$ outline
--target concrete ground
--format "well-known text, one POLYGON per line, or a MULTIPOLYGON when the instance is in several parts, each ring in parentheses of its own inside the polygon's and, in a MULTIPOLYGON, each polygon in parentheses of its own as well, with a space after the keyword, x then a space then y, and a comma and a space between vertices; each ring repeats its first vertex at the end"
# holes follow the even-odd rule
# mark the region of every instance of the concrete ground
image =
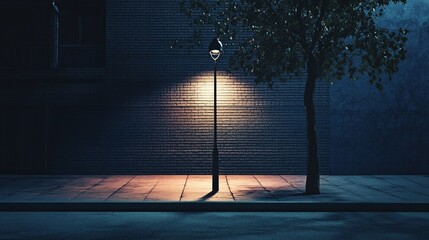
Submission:
POLYGON ((305 195, 305 176, 295 175, 220 175, 220 187, 218 193, 211 193, 211 175, 173 175, 117 176, 111 175, 107 176, 0 176, 0 211, 96 211, 115 212, 150 211, 155 212, 178 211, 182 212, 193 211, 205 212, 210 211, 239 212, 280 211, 298 212, 302 211, 353 212, 358 211, 371 212, 394 211, 413 212, 424 211, 429 212, 429 176, 321 176, 321 195, 305 195))
POLYGON ((220 192, 210 196, 211 176, 187 175, 171 176, 0 176, 0 240, 23 239, 203 239, 344 239, 352 240, 371 239, 405 240, 410 239, 429 239, 429 176, 321 176, 321 194, 311 196, 303 194, 305 187, 305 176, 276 175, 221 175, 220 192), (198 212, 185 212, 188 205, 195 207, 190 210, 198 212), (386 212, 386 206, 395 205, 386 212), (347 212, 348 208, 355 212, 347 212))
POLYGON ((100 213, 86 212, 14 213, 1 212, 0 217, 0 240, 25 239, 44 240, 107 239, 173 239, 177 240, 186 239, 229 239, 233 240, 272 239, 304 239, 365 240, 378 239, 401 240, 424 240, 429 239, 429 214, 425 213, 329 213, 325 212, 309 213, 284 212, 280 213, 267 212, 263 213, 244 213, 226 212, 214 213, 149 212, 131 213, 106 212, 100 213))
POLYGON ((0 176, 0 203, 9 202, 154 202, 162 201, 177 202, 236 202, 257 201, 284 202, 351 203, 355 202, 374 203, 429 203, 429 176, 406 175, 354 176, 321 176, 321 195, 305 195, 305 176, 299 175, 221 175, 219 192, 211 195, 211 175, 156 175, 120 176, 111 175, 107 176, 75 176, 63 175, 61 176, 0 176))

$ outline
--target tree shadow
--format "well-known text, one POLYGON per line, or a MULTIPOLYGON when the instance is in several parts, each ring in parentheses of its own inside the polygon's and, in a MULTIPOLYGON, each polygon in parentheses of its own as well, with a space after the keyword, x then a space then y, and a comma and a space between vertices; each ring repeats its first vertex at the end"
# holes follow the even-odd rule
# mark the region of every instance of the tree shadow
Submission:
MULTIPOLYGON (((288 189, 268 190, 263 189, 259 190, 242 190, 238 192, 234 192, 234 194, 239 196, 245 201, 253 200, 258 201, 288 201, 305 200, 312 199, 312 196, 318 196, 314 195, 308 194, 303 191, 295 189, 288 189)), ((211 198, 219 192, 211 191, 196 200, 197 201, 202 202, 207 200, 211 198)))
POLYGON ((305 192, 294 190, 285 189, 271 190, 267 190, 263 189, 265 190, 251 190, 241 191, 240 193, 243 195, 247 196, 248 200, 271 200, 278 201, 278 200, 282 201, 293 200, 297 198, 300 198, 308 196, 305 192))

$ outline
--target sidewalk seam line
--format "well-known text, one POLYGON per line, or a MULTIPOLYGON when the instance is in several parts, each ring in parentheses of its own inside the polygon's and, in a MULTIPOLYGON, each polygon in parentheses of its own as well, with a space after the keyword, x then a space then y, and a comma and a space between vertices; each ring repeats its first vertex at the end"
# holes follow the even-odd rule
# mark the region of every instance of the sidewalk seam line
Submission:
POLYGON ((272 192, 262 185, 262 183, 257 179, 255 175, 252 175, 254 179, 258 182, 261 187, 273 197, 278 201, 280 200, 275 196, 276 195, 272 193, 272 192))
POLYGON ((333 181, 328 181, 326 177, 324 178, 323 178, 327 183, 334 186, 347 192, 347 193, 351 193, 365 200, 367 199, 365 197, 358 194, 348 189, 343 187, 340 185, 338 185, 331 182, 333 181))
POLYGON ((76 199, 79 196, 83 194, 89 190, 97 186, 103 182, 108 178, 110 177, 108 176, 107 176, 100 181, 88 188, 79 193, 70 200, 72 200, 76 199))
POLYGON ((304 193, 304 191, 297 187, 291 182, 290 182, 284 177, 282 176, 284 175, 278 175, 287 183, 291 185, 289 186, 291 186, 295 189, 303 193, 304 193))
POLYGON ((383 177, 378 176, 374 176, 374 178, 383 180, 384 181, 392 185, 406 190, 414 193, 418 195, 422 195, 428 197, 429 195, 421 192, 412 190, 413 189, 408 189, 405 187, 392 182, 388 180, 383 177))
POLYGON ((145 201, 151 192, 152 192, 159 182, 161 178, 161 176, 151 189, 146 195, 143 200, 144 201, 145 201))
MULTIPOLYGON (((357 179, 358 180, 354 182, 349 179, 345 179, 348 181, 354 183, 352 184, 360 185, 377 192, 380 192, 386 195, 397 198, 401 200, 407 200, 405 199, 400 197, 387 192, 379 188, 374 187, 370 185, 363 183, 357 179)), ((360 176, 356 176, 354 177, 358 177, 360 176)), ((379 178, 378 180, 380 180, 379 178)))
POLYGON ((181 196, 180 194, 179 203, 181 201, 186 187, 189 176, 188 174, 187 177, 186 177, 184 185, 182 191, 181 196))
POLYGON ((406 176, 401 176, 401 178, 406 179, 406 180, 415 184, 418 185, 418 186, 426 189, 427 187, 427 186, 422 184, 419 182, 414 181, 414 180, 407 178, 410 176, 408 175, 406 176))
POLYGON ((230 187, 228 179, 228 175, 225 175, 226 182, 230 193, 234 201, 236 201, 235 197, 230 187))
POLYGON ((112 196, 119 191, 126 185, 135 178, 137 177, 135 176, 133 177, 124 184, 119 188, 114 191, 105 199, 103 200, 105 201, 107 200, 112 196))

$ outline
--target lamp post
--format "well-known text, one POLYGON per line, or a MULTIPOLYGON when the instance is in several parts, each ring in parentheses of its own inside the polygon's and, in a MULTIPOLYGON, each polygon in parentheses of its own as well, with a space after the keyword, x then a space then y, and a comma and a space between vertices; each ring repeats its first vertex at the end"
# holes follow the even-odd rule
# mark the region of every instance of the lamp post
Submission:
POLYGON ((218 192, 219 188, 219 164, 217 142, 217 81, 216 77, 217 73, 217 60, 222 52, 223 50, 223 46, 219 39, 220 38, 214 38, 209 46, 209 52, 211 57, 214 61, 214 144, 212 158, 212 193, 218 192))

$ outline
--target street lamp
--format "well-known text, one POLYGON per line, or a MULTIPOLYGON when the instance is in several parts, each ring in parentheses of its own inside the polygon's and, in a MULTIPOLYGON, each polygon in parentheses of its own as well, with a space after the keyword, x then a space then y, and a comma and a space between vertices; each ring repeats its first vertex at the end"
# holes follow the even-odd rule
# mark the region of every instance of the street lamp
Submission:
POLYGON ((216 70, 217 64, 217 60, 220 56, 223 50, 223 46, 219 39, 220 38, 214 38, 209 46, 209 51, 210 55, 214 61, 214 143, 212 159, 212 193, 218 192, 219 188, 219 166, 217 142, 217 87, 216 70))

